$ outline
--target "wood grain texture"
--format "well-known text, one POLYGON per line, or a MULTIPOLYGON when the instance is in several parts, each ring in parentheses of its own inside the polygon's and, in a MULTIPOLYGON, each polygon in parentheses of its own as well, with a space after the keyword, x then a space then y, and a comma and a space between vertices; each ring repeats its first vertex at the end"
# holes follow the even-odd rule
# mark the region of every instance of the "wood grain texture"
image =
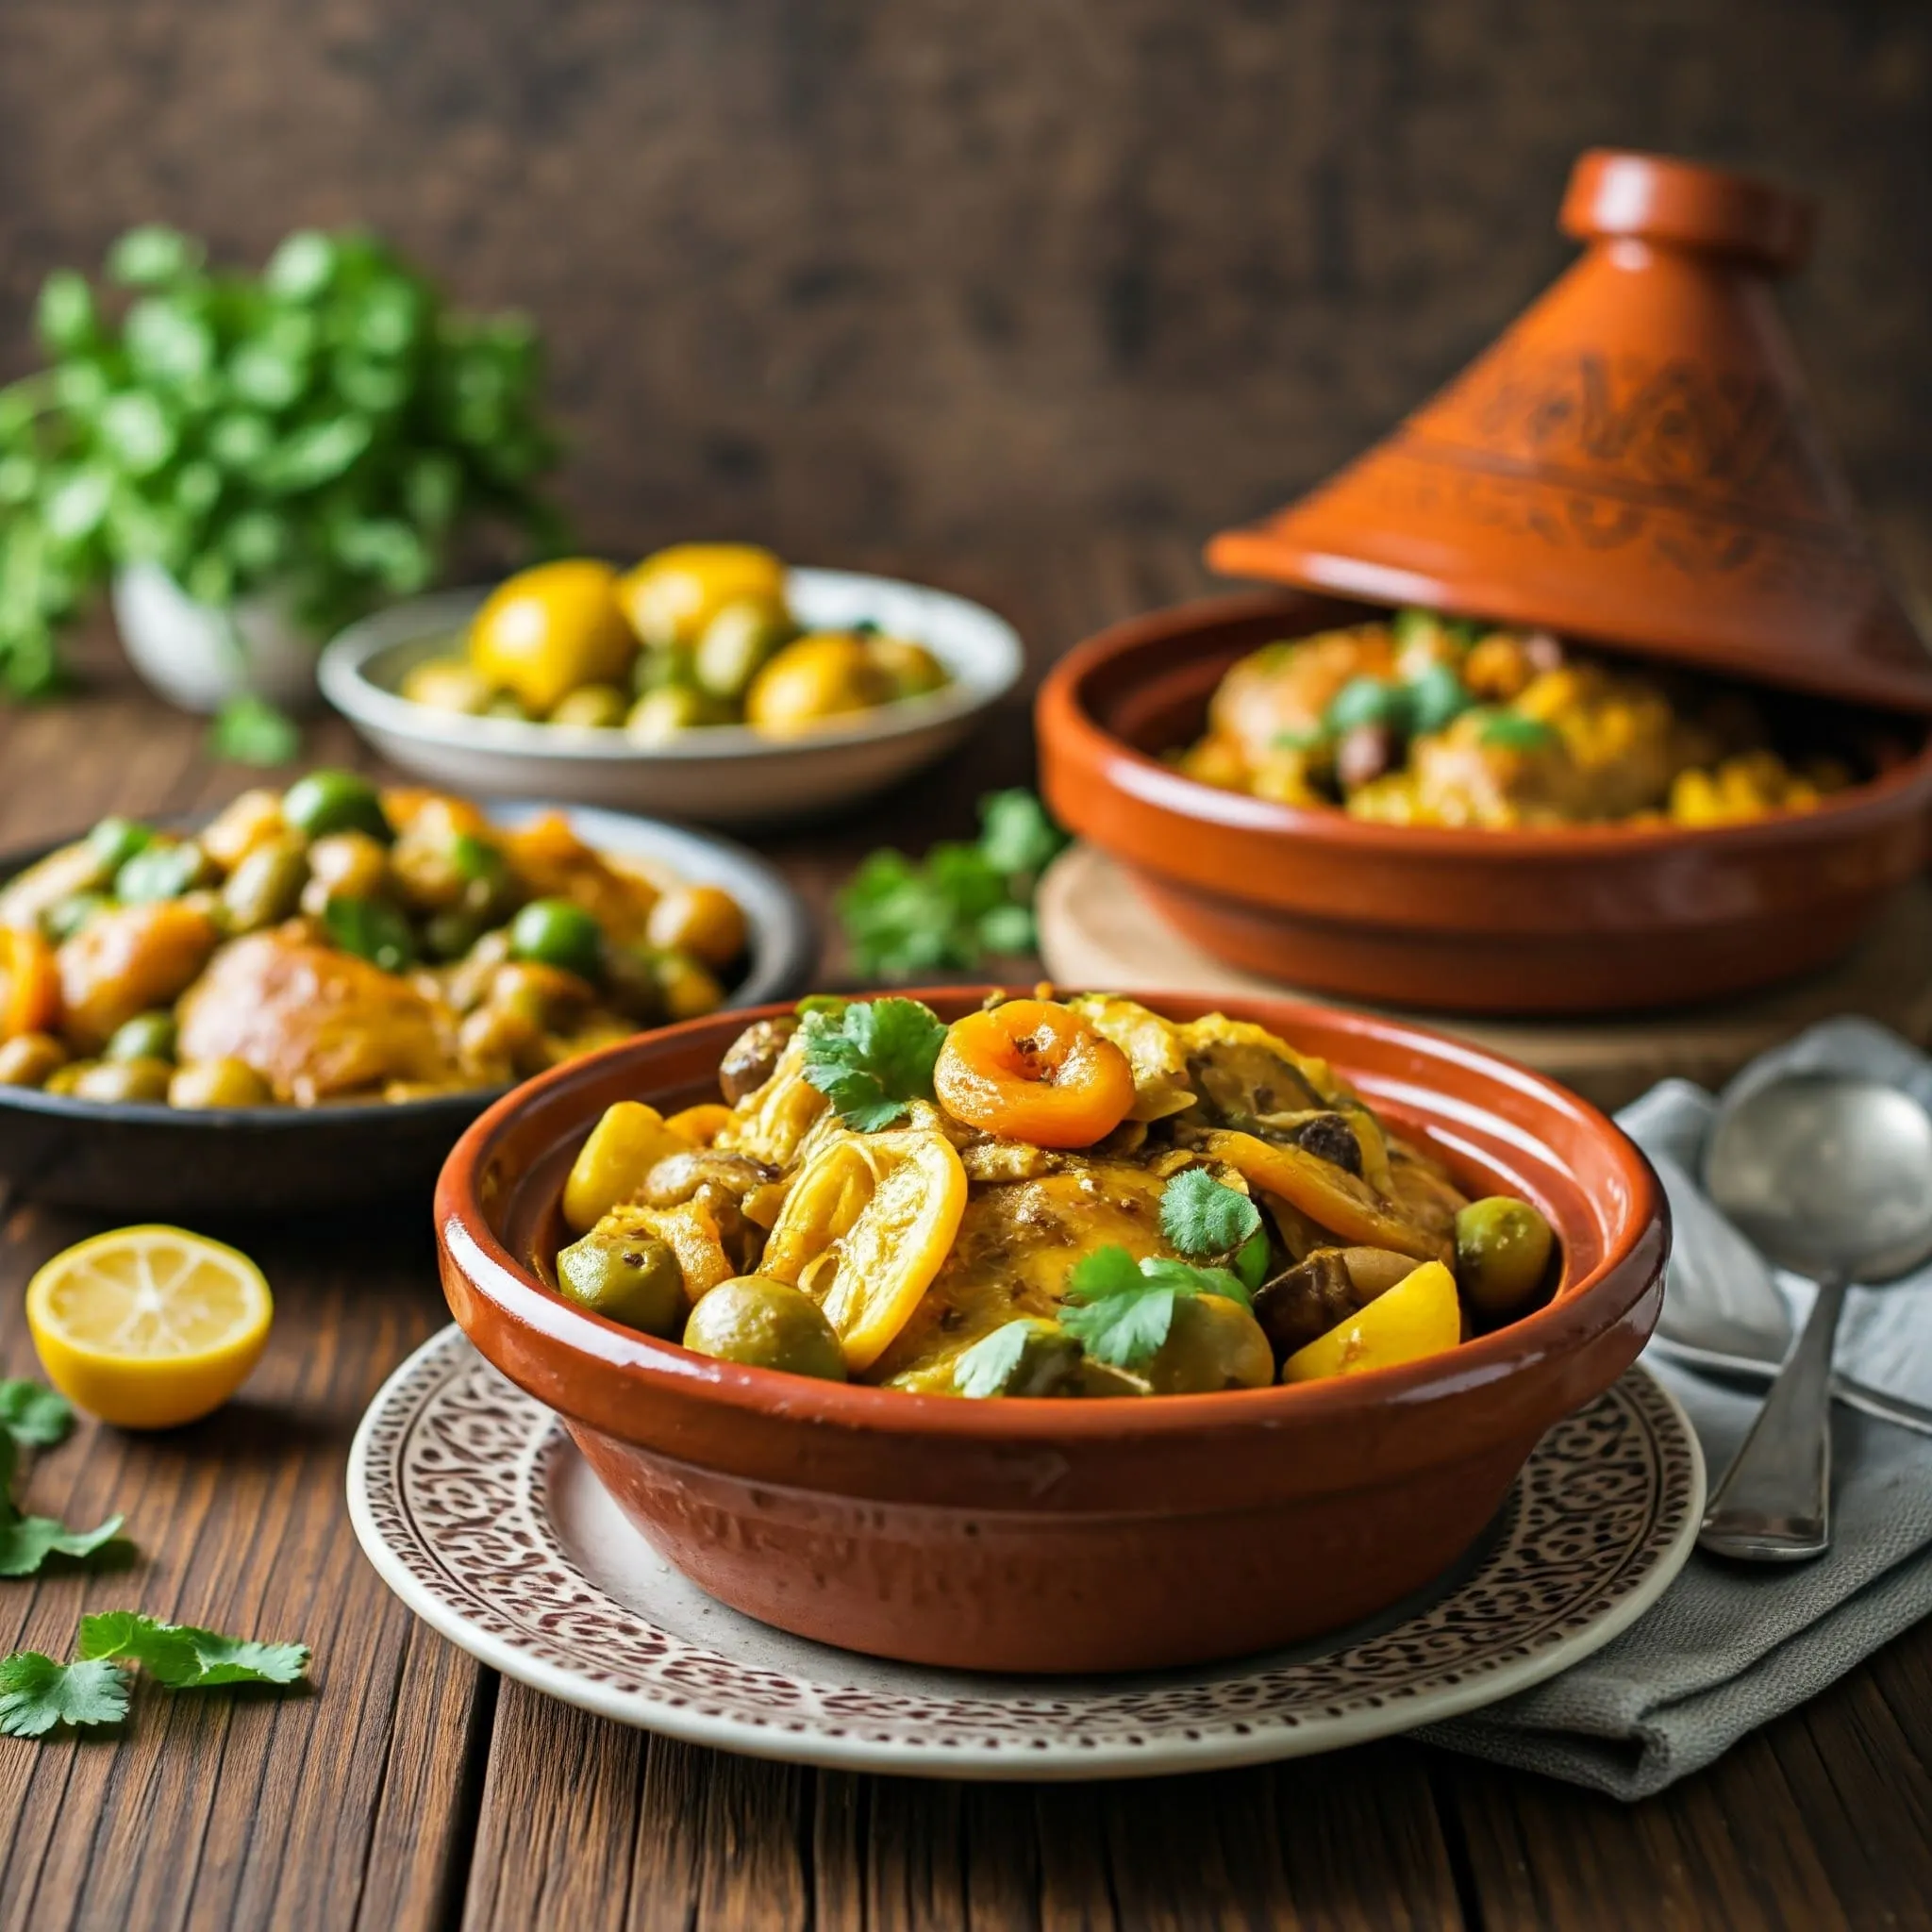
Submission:
POLYGON ((1351 455, 1480 347, 1568 258, 1553 221, 1567 166, 1583 144, 1619 142, 1763 169, 1815 191, 1824 215, 1818 257, 1789 300, 1825 411, 1887 531, 1924 552, 1932 457, 1919 427, 1932 412, 1932 248, 1919 211, 1932 187, 1932 15, 1910 0, 1573 0, 1560 7, 1491 0, 8 0, 0 24, 0 370, 23 366, 31 293, 51 266, 91 262, 125 225, 159 215, 206 233, 224 257, 257 259, 294 224, 371 221, 474 302, 527 307, 553 342, 556 393, 573 441, 567 490, 591 541, 624 550, 702 532, 758 534, 805 560, 849 561, 883 544, 931 571, 1106 528, 1205 534, 1279 502, 1351 455))
MULTIPOLYGON (((807 1772, 724 1756, 626 1731, 495 1679, 408 1616, 356 1551, 341 1494, 346 1444, 361 1408, 389 1370, 443 1318, 419 1214, 406 1210, 369 1225, 303 1223, 229 1230, 263 1260, 278 1298, 272 1347, 242 1400, 197 1427, 142 1440, 89 1425, 32 1469, 28 1500, 80 1524, 123 1509, 143 1557, 123 1571, 0 1584, 0 1643, 65 1651, 80 1610, 126 1605, 317 1644, 314 1694, 286 1699, 142 1693, 119 1735, 42 1744, 0 1740, 0 1932, 165 1932, 191 1926, 491 1932, 708 1932, 1039 1927, 1041 1932, 1141 1932, 1141 1927, 1554 1928, 1923 1925, 1932 1890, 1932 1629, 1920 1629, 1697 1777, 1633 1808, 1401 1741, 1261 1771, 1116 1786, 962 1787, 807 1772)), ((111 809, 185 809, 236 791, 250 774, 199 763, 202 727, 140 697, 98 630, 84 640, 92 678, 85 696, 60 709, 0 713, 0 841, 47 838, 111 809)), ((1193 588, 1191 546, 1172 533, 1150 543, 1114 532, 990 573, 1041 658, 1086 628, 1193 588)), ((882 837, 911 845, 967 829, 976 791, 1028 768, 1024 711, 1012 710, 938 774, 834 828, 781 836, 769 846, 819 902, 858 852, 882 837)), ((32 1370, 19 1297, 30 1269, 87 1224, 16 1207, 0 1243, 0 1374, 32 1370)), ((340 726, 317 725, 311 758, 355 756, 340 726)))

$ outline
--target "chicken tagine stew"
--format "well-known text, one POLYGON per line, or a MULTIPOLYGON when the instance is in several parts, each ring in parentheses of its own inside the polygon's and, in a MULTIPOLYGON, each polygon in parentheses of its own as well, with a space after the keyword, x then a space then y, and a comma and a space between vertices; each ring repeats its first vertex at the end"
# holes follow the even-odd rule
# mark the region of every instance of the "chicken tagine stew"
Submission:
POLYGON ((745 544, 684 544, 655 553, 623 575, 595 559, 567 559, 528 570, 500 585, 473 620, 465 655, 436 658, 416 665, 402 681, 402 695, 434 708, 586 727, 622 728, 639 744, 660 744, 691 728, 745 724, 771 737, 788 737, 947 685, 948 672, 924 645, 863 625, 848 630, 807 630, 789 608, 782 562, 768 551, 745 544))
POLYGON ((417 1097, 508 1083, 650 1024, 713 1010, 725 997, 718 976, 744 948, 742 911, 721 889, 653 875, 625 858, 591 849, 557 813, 510 828, 490 823, 474 804, 427 791, 377 789, 351 772, 315 771, 282 792, 249 791, 192 837, 112 817, 0 887, 0 1082, 101 1101, 149 1101, 197 1108, 417 1097))
POLYGON ((1663 671, 1641 671, 1573 651, 1547 633, 1524 633, 1409 609, 1380 621, 1263 646, 1229 668, 1210 700, 1207 734, 1177 758, 1181 770, 1202 781, 1296 806, 1339 808, 1358 818, 1406 824, 1505 829, 1591 824, 1709 825, 1810 808, 1855 780, 1844 761, 1819 756, 1790 763, 1774 745, 1760 708, 1745 691, 1663 671))
POLYGON ((723 1058, 721 1100, 665 1117, 637 1101, 609 1108, 576 1158, 561 1203, 570 1240, 554 1262, 558 1293, 612 1320, 737 1362, 924 1393, 1084 1397, 1201 1392, 1350 1374, 1453 1348, 1470 1328, 1511 1318, 1544 1297, 1558 1268, 1551 1226, 1533 1205, 1507 1196, 1469 1201, 1433 1156, 1390 1130, 1331 1069, 1255 1024, 1216 1014, 1180 1024, 1124 997, 998 998, 948 1026, 919 1001, 808 999, 794 1017, 756 1021, 723 1058))

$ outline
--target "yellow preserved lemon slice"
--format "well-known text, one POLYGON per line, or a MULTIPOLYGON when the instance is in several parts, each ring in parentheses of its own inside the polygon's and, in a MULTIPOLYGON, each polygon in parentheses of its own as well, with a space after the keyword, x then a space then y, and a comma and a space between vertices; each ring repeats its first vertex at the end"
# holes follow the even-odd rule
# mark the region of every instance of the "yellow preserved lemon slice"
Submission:
POLYGON ((25 1308, 30 1334, 50 1383, 78 1407, 122 1428, 173 1427, 210 1413, 237 1391, 261 1355, 274 1316, 270 1290, 257 1264, 233 1248, 174 1226, 141 1225, 103 1233, 66 1250, 39 1269, 27 1287, 25 1308))
POLYGON ((1449 1244, 1424 1229, 1389 1214, 1362 1180, 1300 1148, 1269 1142, 1244 1132, 1216 1130, 1204 1137, 1206 1152, 1237 1170, 1252 1188, 1281 1197, 1321 1226, 1353 1243, 1381 1247, 1423 1260, 1441 1258, 1449 1244))
POLYGON ((1420 1266, 1353 1316, 1289 1357, 1280 1373, 1285 1383, 1362 1373, 1415 1360, 1452 1348, 1460 1341, 1461 1318, 1454 1277, 1445 1264, 1430 1261, 1420 1266))
POLYGON ((818 1300, 839 1335, 849 1370, 859 1373, 875 1361, 913 1312, 951 1250, 966 1205, 967 1180, 958 1155, 943 1134, 927 1129, 841 1137, 824 1147, 801 1172, 773 1229, 760 1272, 796 1286, 818 1300))

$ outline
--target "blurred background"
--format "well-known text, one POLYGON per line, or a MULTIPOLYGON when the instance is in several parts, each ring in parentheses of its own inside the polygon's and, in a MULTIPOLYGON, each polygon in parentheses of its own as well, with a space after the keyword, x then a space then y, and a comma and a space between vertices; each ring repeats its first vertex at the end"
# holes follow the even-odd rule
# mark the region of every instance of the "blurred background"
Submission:
POLYGON ((0 25, 0 375, 29 368, 32 298, 50 268, 92 265, 123 228, 158 219, 207 236, 215 258, 257 265, 292 226, 369 222, 470 305, 525 308, 549 344, 552 398, 571 441, 561 491, 588 543, 623 556, 697 533, 758 539, 802 561, 873 562, 990 598, 1060 647, 1078 620, 1051 605, 1056 558, 1102 546, 1118 557, 1124 603, 1172 592, 1208 532, 1274 506, 1345 459, 1484 344, 1571 257, 1554 214, 1574 155, 1595 142, 1654 148, 1763 171, 1818 197, 1819 247, 1786 305, 1823 407, 1874 521, 1923 612, 1932 585, 1932 11, 1919 0, 8 0, 0 25))

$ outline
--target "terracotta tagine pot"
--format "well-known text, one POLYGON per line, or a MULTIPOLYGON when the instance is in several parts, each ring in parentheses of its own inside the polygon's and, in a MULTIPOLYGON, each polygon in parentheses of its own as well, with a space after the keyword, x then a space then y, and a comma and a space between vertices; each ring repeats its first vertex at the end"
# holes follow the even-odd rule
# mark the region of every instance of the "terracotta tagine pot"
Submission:
POLYGON ((1774 984, 1843 956, 1925 859, 1932 834, 1932 662, 1880 572, 1815 416, 1772 300, 1772 278, 1802 258, 1811 228, 1809 206, 1777 189, 1681 161, 1601 151, 1581 158, 1563 205, 1562 225, 1588 244, 1582 258, 1466 372, 1341 475, 1263 524, 1216 537, 1207 551, 1214 567, 1294 587, 1149 613, 1090 639, 1054 669, 1038 703, 1043 791, 1062 822, 1122 862, 1158 911, 1221 959, 1297 987, 1445 1012, 1601 1013, 1690 1004, 1774 984), (1386 825, 1206 786, 1162 760, 1197 736, 1219 676, 1245 652, 1407 603, 1524 626, 1740 677, 1837 734, 1878 748, 1879 774, 1819 808, 1740 824, 1497 831, 1386 825))
MULTIPOLYGON (((1645 1158, 1604 1115, 1541 1075, 1411 1026, 1287 1002, 1244 1000, 1224 1007, 1329 1060, 1383 1114, 1441 1154, 1474 1192, 1516 1191, 1541 1206, 1558 1234, 1562 1278, 1547 1305, 1449 1351, 1407 1365, 1307 1384, 1142 1400, 966 1399, 821 1381, 694 1355, 573 1305, 549 1286, 569 1164, 606 1108, 623 1098, 673 1108, 718 1095, 718 1061, 743 1024, 790 1008, 717 1015, 640 1036, 538 1076, 497 1103, 463 1137, 441 1172, 434 1208, 442 1282, 452 1312, 479 1351, 516 1384, 556 1410, 599 1481, 655 1549, 710 1594, 752 1617, 823 1643, 943 1668, 1033 1674, 1173 1668, 1291 1643, 1378 1613, 1434 1579, 1485 1531, 1541 1433, 1611 1384, 1645 1344, 1662 1303, 1669 1210, 1645 1158)), ((918 991, 947 1020, 978 1007, 981 988, 918 991)), ((1174 1019, 1197 1018, 1215 1002, 1152 996, 1174 1019)))
POLYGON ((1560 212, 1562 230, 1587 243, 1583 257, 1473 365, 1341 475, 1260 525, 1217 536, 1208 560, 1225 574, 1543 627, 1759 681, 1932 712, 1932 659, 1898 604, 1860 527, 1847 482, 1824 436, 1774 304, 1772 281, 1802 261, 1813 229, 1810 204, 1771 186, 1676 159, 1594 150, 1576 163, 1560 212))

